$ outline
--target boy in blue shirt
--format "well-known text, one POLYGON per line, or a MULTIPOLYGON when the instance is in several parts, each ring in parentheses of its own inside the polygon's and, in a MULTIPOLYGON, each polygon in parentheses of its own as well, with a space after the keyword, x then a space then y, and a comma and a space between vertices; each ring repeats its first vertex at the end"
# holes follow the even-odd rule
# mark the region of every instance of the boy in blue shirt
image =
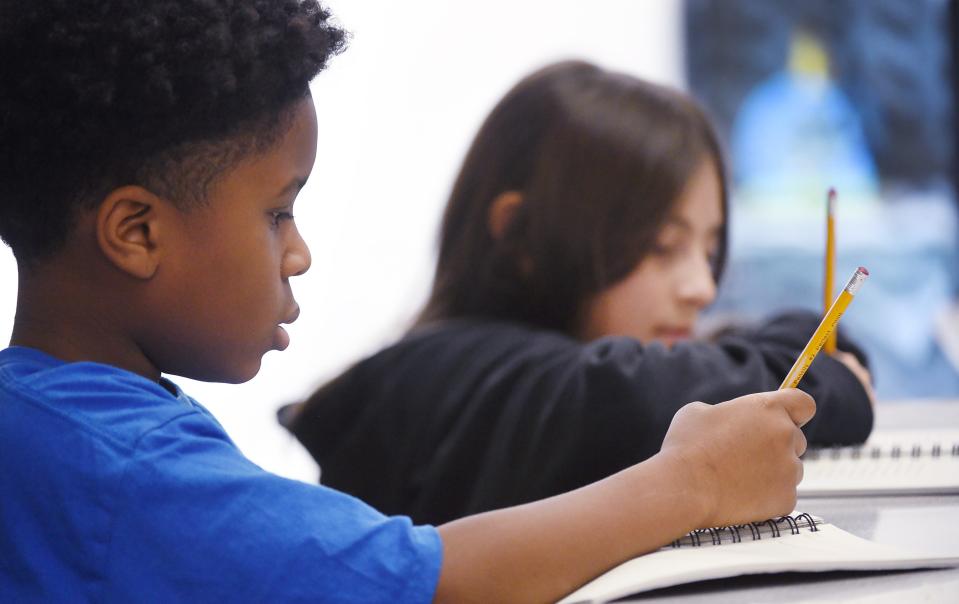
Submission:
POLYGON ((811 398, 798 391, 757 394, 714 406, 692 404, 677 413, 660 455, 593 485, 544 501, 470 517, 436 528, 382 515, 349 495, 268 474, 243 457, 213 417, 161 374, 229 382, 245 382, 257 373, 263 353, 289 345, 283 327, 299 315, 289 281, 309 269, 311 256, 293 221, 293 201, 312 170, 317 142, 317 118, 307 84, 343 46, 344 35, 314 0, 0 0, 0 235, 13 250, 19 269, 18 305, 10 347, 0 355, 0 601, 204 602, 209 601, 538 601, 556 599, 618 562, 660 546, 693 528, 761 519, 792 510, 805 442, 799 427, 815 412, 811 398))

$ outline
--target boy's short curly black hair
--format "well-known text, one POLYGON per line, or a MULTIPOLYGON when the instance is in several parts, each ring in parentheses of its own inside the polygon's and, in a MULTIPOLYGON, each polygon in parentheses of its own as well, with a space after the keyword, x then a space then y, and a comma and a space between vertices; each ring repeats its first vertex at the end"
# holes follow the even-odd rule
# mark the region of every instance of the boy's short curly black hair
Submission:
POLYGON ((29 265, 60 250, 80 209, 91 208, 114 187, 137 183, 183 206, 203 200, 205 189, 226 167, 275 140, 293 102, 308 94, 308 83, 345 44, 346 33, 330 23, 330 13, 313 0, 0 0, 0 237, 10 245, 20 265, 29 265))

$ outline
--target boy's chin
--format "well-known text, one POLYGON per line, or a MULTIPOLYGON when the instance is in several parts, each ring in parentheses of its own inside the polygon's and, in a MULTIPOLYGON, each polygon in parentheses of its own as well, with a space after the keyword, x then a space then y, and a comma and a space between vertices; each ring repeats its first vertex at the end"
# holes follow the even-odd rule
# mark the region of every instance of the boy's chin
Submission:
POLYGON ((239 363, 226 367, 212 367, 208 368, 204 371, 198 371, 180 372, 175 374, 186 378, 198 381, 217 383, 239 384, 249 381, 258 374, 261 366, 261 357, 255 360, 244 363, 239 363))
POLYGON ((257 359, 256 363, 244 368, 236 368, 240 370, 233 373, 225 379, 219 381, 226 383, 238 384, 246 382, 254 378, 259 372, 261 365, 261 359, 257 359))

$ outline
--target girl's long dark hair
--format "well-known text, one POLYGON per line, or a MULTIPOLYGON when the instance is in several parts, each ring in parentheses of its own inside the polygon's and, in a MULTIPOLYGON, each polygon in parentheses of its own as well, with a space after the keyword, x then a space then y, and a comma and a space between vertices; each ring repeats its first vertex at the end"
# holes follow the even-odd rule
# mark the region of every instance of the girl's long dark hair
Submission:
POLYGON ((728 204, 724 163, 717 138, 705 114, 692 100, 677 91, 576 60, 551 65, 524 78, 498 103, 479 131, 465 159, 446 208, 440 235, 439 255, 431 294, 415 325, 458 317, 482 317, 523 322, 573 334, 577 328, 584 301, 628 275, 649 251, 672 206, 701 162, 712 159, 721 180, 724 222, 713 274, 718 279, 726 258, 728 204), (494 238, 487 227, 490 205, 500 193, 517 190, 523 199, 502 236, 494 238))

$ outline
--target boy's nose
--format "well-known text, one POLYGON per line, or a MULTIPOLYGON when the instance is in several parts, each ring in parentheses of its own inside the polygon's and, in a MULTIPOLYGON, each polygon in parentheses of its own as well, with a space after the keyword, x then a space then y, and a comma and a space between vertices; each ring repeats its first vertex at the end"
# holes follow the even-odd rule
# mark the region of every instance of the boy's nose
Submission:
POLYGON ((294 225, 293 240, 289 248, 283 258, 283 264, 281 268, 284 278, 301 275, 308 271, 311 265, 311 254, 308 246, 294 225))

